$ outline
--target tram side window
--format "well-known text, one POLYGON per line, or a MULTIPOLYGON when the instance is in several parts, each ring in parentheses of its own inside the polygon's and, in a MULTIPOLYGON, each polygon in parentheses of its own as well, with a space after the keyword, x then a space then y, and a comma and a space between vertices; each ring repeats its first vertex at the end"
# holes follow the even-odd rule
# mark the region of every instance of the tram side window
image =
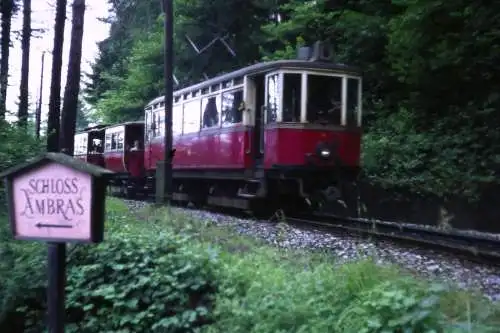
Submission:
POLYGON ((123 150, 124 146, 124 133, 122 132, 120 132, 115 134, 116 136, 116 149, 119 150, 123 150))
POLYGON ((160 127, 161 127, 159 119, 159 115, 157 111, 154 111, 152 115, 153 131, 153 137, 155 137, 159 136, 160 127))
POLYGON ((76 138, 75 136, 74 148, 75 154, 80 154, 80 138, 78 135, 76 138))
POLYGON ((280 102, 279 93, 279 75, 275 74, 268 77, 267 86, 268 91, 267 96, 267 123, 271 123, 276 122, 277 118, 277 113, 279 109, 279 100, 280 102))
POLYGON ((183 123, 183 134, 187 134, 199 132, 200 128, 200 100, 194 100, 184 104, 183 123))
POLYGON ((173 106, 172 123, 172 130, 173 136, 177 136, 182 134, 183 124, 183 111, 182 104, 177 105, 173 106))
POLYGON ((307 113, 307 121, 313 123, 319 123, 337 125, 341 125, 342 103, 342 77, 337 77, 314 75, 308 75, 308 90, 307 113))
POLYGON ((111 150, 116 150, 117 148, 117 135, 116 133, 112 133, 111 136, 111 150))
POLYGON ((84 136, 82 139, 82 140, 80 144, 80 150, 82 154, 87 154, 88 137, 89 136, 84 136))
POLYGON ((79 140, 78 142, 79 138, 77 137, 75 137, 74 146, 74 153, 75 155, 79 155, 80 154, 79 149, 79 140))
POLYGON ((301 74, 284 74, 284 81, 283 104, 283 116, 282 118, 283 122, 299 122, 301 114, 301 74))
POLYGON ((202 99, 202 128, 211 128, 219 126, 219 112, 221 100, 221 95, 215 95, 217 96, 206 97, 202 99))
POLYGON ((241 108, 243 100, 243 89, 238 89, 238 90, 222 93, 222 126, 227 126, 232 124, 236 124, 242 122, 242 112, 241 108))
POLYGON ((84 140, 85 138, 86 140, 85 136, 81 136, 81 135, 75 137, 74 148, 74 154, 77 155, 82 155, 87 153, 86 148, 86 144, 84 140))
POLYGON ((97 138, 93 138, 92 141, 91 148, 88 150, 92 153, 103 153, 102 140, 97 138))
POLYGON ((358 119, 359 106, 359 102, 360 102, 358 98, 359 94, 359 79, 352 78, 348 78, 347 81, 347 126, 358 126, 357 117, 358 119))
POLYGON ((152 113, 151 111, 146 111, 145 129, 146 133, 146 139, 147 141, 151 141, 154 136, 153 134, 153 130, 152 113))
POLYGON ((156 113, 156 120, 157 118, 156 127, 157 125, 156 134, 158 136, 164 136, 165 130, 165 111, 163 110, 158 110, 154 113, 156 113))
POLYGON ((112 135, 109 133, 108 132, 105 136, 105 151, 110 151, 112 146, 112 135))

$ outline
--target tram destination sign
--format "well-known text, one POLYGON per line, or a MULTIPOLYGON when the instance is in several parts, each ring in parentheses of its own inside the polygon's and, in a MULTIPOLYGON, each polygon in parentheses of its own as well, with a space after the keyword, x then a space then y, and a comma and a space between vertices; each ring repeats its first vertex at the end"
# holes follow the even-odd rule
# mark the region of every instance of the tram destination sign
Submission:
POLYGON ((15 167, 0 175, 5 179, 10 223, 14 238, 21 240, 35 240, 64 243, 69 242, 98 243, 103 240, 105 200, 105 193, 108 177, 113 172, 75 159, 70 156, 60 153, 47 153, 24 164, 15 167))

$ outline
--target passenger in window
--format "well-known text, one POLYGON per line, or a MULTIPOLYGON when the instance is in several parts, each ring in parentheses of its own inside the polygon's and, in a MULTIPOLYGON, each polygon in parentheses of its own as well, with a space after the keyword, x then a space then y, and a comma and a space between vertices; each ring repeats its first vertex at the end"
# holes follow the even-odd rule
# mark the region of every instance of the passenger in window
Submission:
POLYGON ((243 91, 240 90, 235 92, 225 93, 222 96, 222 102, 223 108, 222 112, 223 116, 223 124, 234 124, 242 122, 242 113, 238 110, 240 105, 243 100, 243 91))
POLYGON ((219 121, 218 116, 218 112, 216 104, 216 99, 214 98, 209 98, 203 114, 203 128, 208 128, 213 127, 218 125, 219 121))
POLYGON ((235 93, 234 91, 234 95, 233 112, 232 110, 233 116, 233 123, 240 123, 242 120, 242 113, 240 110, 240 106, 242 102, 243 104, 243 91, 236 91, 235 93))
POLYGON ((140 142, 139 140, 135 140, 133 146, 130 150, 131 151, 139 151, 140 149, 140 142))

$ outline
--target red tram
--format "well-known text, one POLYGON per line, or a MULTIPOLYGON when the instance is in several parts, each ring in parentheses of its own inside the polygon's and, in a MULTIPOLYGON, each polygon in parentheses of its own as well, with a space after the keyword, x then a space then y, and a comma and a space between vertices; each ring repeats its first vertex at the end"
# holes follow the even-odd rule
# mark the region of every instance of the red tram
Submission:
POLYGON ((105 128, 104 165, 107 169, 114 171, 115 175, 111 182, 111 186, 118 186, 124 191, 129 194, 136 193, 136 187, 144 185, 144 151, 142 147, 144 140, 144 122, 140 121, 130 122, 115 125, 105 128))
MULTIPOLYGON (((172 112, 173 130, 173 146, 176 150, 173 162, 174 200, 251 209, 254 202, 279 201, 296 204, 303 203, 311 204, 325 197, 331 200, 338 198, 342 182, 355 180, 360 169, 362 80, 360 71, 349 66, 313 59, 301 60, 282 60, 255 64, 174 92, 174 103, 172 112)), ((126 157, 124 142, 128 142, 126 136, 116 146, 121 153, 113 157, 112 148, 108 149, 108 133, 115 133, 115 128, 123 128, 123 124, 106 129, 105 167, 133 176, 136 191, 154 191, 157 163, 164 159, 164 97, 158 97, 145 106, 144 136, 143 162, 141 173, 132 170, 126 157), (143 173, 143 181, 137 182, 143 173)))

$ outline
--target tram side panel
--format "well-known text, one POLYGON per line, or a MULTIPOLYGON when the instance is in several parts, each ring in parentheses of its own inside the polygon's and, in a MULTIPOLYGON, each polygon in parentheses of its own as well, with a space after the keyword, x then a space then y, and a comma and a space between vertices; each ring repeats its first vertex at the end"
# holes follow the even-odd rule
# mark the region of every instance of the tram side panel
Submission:
MULTIPOLYGON (((173 166, 173 170, 219 170, 244 169, 250 167, 252 161, 249 153, 250 149, 251 129, 242 125, 223 128, 220 127, 180 136, 174 136, 173 145, 176 150, 173 166)), ((145 158, 145 166, 147 170, 155 170, 157 162, 164 159, 164 137, 160 136, 146 143, 144 156, 145 158)))
POLYGON ((264 164, 266 169, 271 169, 279 166, 286 167, 304 167, 308 166, 329 167, 334 167, 340 161, 343 166, 350 167, 355 167, 359 166, 361 143, 361 135, 359 131, 349 131, 341 128, 337 129, 309 129, 307 125, 301 127, 292 125, 303 125, 301 124, 292 124, 288 128, 287 124, 282 124, 265 130, 265 160, 264 164), (328 155, 322 156, 322 151, 328 155))

